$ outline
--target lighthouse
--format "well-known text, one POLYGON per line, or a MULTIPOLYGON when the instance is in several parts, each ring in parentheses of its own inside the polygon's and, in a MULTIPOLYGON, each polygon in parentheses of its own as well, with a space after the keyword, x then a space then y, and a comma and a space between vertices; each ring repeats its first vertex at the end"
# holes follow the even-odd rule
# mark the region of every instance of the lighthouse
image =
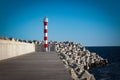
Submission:
POLYGON ((44 46, 46 53, 48 50, 48 45, 49 47, 48 42, 48 18, 46 16, 44 19, 44 46))

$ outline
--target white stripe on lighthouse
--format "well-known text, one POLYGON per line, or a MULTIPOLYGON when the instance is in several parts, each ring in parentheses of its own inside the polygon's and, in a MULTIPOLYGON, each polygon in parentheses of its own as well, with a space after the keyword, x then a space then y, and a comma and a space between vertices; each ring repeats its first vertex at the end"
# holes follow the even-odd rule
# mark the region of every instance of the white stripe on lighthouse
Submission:
POLYGON ((44 29, 48 29, 48 27, 46 26, 44 26, 44 29))
POLYGON ((47 41, 46 39, 45 44, 48 44, 48 40, 47 41))
POLYGON ((47 37, 48 35, 48 33, 44 33, 44 36, 47 37))

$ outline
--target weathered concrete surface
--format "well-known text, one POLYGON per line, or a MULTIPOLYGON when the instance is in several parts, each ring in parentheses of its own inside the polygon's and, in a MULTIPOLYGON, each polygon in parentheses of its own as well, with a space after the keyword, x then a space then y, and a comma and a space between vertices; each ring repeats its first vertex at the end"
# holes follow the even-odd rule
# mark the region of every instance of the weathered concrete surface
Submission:
POLYGON ((0 60, 7 59, 13 57, 19 56, 20 55, 27 54, 33 52, 35 52, 35 45, 33 44, 21 42, 19 42, 12 40, 14 41, 6 40, 1 40, 0 38, 0 60))
POLYGON ((54 52, 50 53, 40 52, 37 52, 33 53, 17 57, 16 57, 9 59, 0 61, 0 80, 71 80, 71 78, 68 72, 65 68, 62 62, 59 58, 57 54, 57 53, 54 52))

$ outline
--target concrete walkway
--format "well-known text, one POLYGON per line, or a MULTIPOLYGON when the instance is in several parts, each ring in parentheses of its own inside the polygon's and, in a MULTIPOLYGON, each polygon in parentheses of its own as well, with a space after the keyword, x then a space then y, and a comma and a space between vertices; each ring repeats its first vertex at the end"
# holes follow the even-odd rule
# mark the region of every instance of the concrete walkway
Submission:
POLYGON ((40 52, 36 52, 34 53, 33 53, 17 57, 1 61, 0 62, 0 80, 72 80, 68 72, 65 68, 64 65, 57 55, 58 54, 54 52, 50 53, 40 52))

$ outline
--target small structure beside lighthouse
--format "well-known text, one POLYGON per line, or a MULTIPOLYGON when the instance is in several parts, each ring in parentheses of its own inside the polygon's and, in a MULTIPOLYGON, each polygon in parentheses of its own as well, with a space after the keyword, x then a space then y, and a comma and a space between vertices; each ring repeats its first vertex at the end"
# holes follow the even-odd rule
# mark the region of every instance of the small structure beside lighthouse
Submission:
POLYGON ((44 46, 46 53, 48 50, 48 45, 49 47, 48 42, 48 18, 46 16, 44 19, 44 46))

